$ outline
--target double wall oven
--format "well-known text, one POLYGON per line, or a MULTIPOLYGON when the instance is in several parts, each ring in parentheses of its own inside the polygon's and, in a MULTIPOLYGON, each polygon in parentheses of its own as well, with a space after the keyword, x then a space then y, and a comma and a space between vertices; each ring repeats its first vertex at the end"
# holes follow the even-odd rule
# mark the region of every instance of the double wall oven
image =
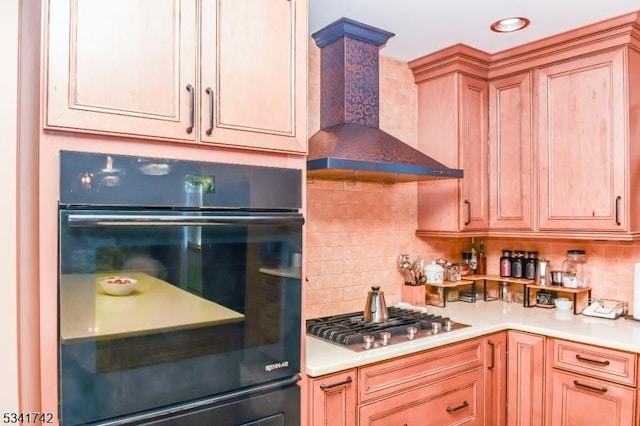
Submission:
POLYGON ((61 155, 59 222, 59 404, 61 425, 99 424, 260 425, 297 425, 300 421, 299 381, 301 284, 300 260, 302 245, 301 170, 64 151, 61 155), (99 282, 106 279, 137 283, 131 294, 109 295, 99 282))

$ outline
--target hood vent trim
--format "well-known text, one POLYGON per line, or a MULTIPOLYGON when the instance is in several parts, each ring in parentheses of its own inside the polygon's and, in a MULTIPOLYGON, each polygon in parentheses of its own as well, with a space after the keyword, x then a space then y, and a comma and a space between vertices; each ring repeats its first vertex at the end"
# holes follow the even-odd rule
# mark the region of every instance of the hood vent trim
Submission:
POLYGON ((312 179, 351 180, 380 182, 387 183, 463 178, 463 170, 449 168, 379 128, 379 50, 394 34, 346 18, 342 18, 311 35, 321 49, 321 129, 309 139, 309 150, 307 166, 307 176, 312 179))

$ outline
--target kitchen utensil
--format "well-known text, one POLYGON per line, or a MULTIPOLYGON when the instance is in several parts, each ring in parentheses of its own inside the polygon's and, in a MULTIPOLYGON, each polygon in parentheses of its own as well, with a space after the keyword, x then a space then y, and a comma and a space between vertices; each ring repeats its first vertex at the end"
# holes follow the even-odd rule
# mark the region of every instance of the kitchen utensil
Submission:
POLYGON ((562 285, 563 271, 561 270, 552 270, 551 272, 550 270, 551 277, 551 281, 552 285, 562 285))
POLYGON ((543 258, 538 259, 536 274, 536 284, 540 286, 545 286, 550 284, 551 282, 549 261, 543 258))
POLYGON ((572 309, 573 305, 573 301, 571 299, 564 297, 558 297, 554 299, 554 304, 557 309, 562 310, 568 311, 572 309))
POLYGON ((536 301, 538 305, 549 306, 553 306, 554 304, 554 294, 541 291, 536 294, 536 301))
POLYGON ((106 294, 116 296, 125 296, 130 294, 134 292, 137 286, 138 282, 137 280, 127 276, 113 276, 109 277, 103 278, 98 281, 102 289, 106 294))
POLYGON ((443 283, 444 279, 444 268, 433 260, 432 263, 425 268, 426 282, 428 284, 439 284, 443 283))
POLYGON ((382 323, 387 321, 388 317, 388 311, 384 297, 384 293, 381 291, 379 286, 372 286, 370 291, 369 291, 363 315, 363 319, 367 322, 382 323))

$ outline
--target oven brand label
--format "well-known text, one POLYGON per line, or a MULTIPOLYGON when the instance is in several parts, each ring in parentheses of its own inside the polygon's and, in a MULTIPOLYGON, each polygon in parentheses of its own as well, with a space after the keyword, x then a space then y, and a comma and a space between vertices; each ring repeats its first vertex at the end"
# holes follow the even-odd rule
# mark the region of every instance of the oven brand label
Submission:
POLYGON ((265 368, 266 371, 270 372, 274 370, 288 367, 289 364, 288 361, 283 361, 277 363, 266 365, 265 368))

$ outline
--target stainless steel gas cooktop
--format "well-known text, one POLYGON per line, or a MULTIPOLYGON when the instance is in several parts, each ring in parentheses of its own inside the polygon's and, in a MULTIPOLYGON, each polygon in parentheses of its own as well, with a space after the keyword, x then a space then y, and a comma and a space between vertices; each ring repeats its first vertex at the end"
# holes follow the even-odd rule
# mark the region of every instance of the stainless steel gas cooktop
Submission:
POLYGON ((307 320, 306 325, 307 334, 338 345, 343 346, 353 351, 362 351, 370 349, 427 337, 463 328, 470 325, 455 322, 450 318, 399 307, 390 307, 388 321, 381 323, 366 322, 363 318, 363 312, 350 313, 307 320))

